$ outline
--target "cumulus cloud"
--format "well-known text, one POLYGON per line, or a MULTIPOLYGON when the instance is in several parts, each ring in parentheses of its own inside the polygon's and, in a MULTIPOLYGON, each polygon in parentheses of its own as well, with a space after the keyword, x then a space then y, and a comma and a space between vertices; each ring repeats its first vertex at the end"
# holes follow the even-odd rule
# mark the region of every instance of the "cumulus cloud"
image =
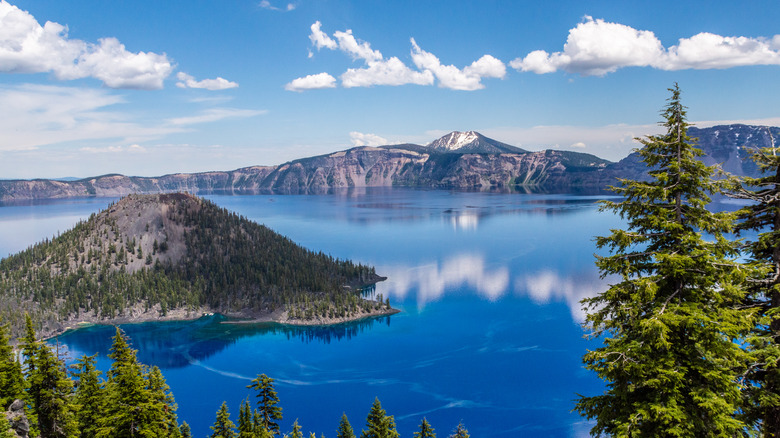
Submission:
MULTIPOLYGON (((418 71, 409 67, 397 57, 385 58, 379 50, 372 49, 370 43, 358 40, 350 30, 334 32, 332 37, 322 31, 322 24, 318 21, 311 26, 309 38, 314 48, 318 50, 325 48, 332 50, 339 50, 348 55, 354 60, 362 60, 365 66, 359 68, 350 68, 340 76, 342 87, 368 87, 376 85, 384 85, 395 86, 408 84, 433 85, 438 78, 440 87, 462 90, 474 90, 484 88, 480 80, 485 77, 503 78, 507 72, 503 62, 489 55, 485 55, 470 65, 461 69, 448 65, 443 65, 435 55, 422 51, 412 38, 413 50, 412 57, 418 71)), ((296 91, 309 88, 289 87, 296 91)), ((314 56, 310 50, 309 57, 314 56)))
POLYGON ((164 81, 173 71, 173 65, 166 55, 149 52, 130 52, 116 38, 104 38, 99 40, 97 44, 69 38, 66 26, 48 21, 42 27, 32 15, 10 4, 4 0, 0 0, 0 72, 13 73, 52 73, 57 79, 66 80, 93 77, 103 82, 109 88, 161 89, 164 81))
POLYGON ((315 48, 320 49, 322 48, 335 49, 338 47, 338 43, 321 30, 321 21, 316 21, 311 27, 311 33, 309 38, 315 48))
POLYGON ((285 85, 285 89, 289 91, 301 92, 305 90, 315 89, 332 88, 336 87, 336 78, 327 73, 323 72, 318 74, 310 75, 296 79, 285 85))
POLYGON ((520 71, 540 74, 551 73, 558 70, 585 75, 603 76, 625 67, 651 67, 664 70, 699 69, 719 69, 750 65, 780 65, 780 34, 772 38, 725 37, 709 33, 700 33, 689 38, 681 38, 676 46, 665 48, 652 31, 638 30, 626 25, 585 17, 584 21, 570 31, 562 52, 551 53, 541 50, 532 51, 524 57, 511 61, 510 66, 520 71))
POLYGON ((183 72, 179 72, 177 76, 178 81, 176 86, 182 88, 194 88, 212 90, 222 90, 227 89, 236 88, 240 85, 235 82, 229 81, 221 77, 217 77, 216 79, 205 79, 197 82, 194 77, 183 72))
POLYGON ((438 57, 421 49, 412 37, 412 59, 418 69, 432 72, 438 80, 440 87, 468 91, 481 89, 485 87, 481 82, 482 77, 504 78, 506 74, 506 68, 503 62, 490 55, 485 55, 462 70, 452 65, 442 65, 438 57))
POLYGON ((425 85, 432 85, 434 81, 434 76, 430 71, 426 70, 421 72, 412 70, 396 57, 389 58, 391 59, 370 62, 366 68, 353 69, 349 69, 341 75, 342 85, 347 88, 356 87, 367 87, 375 85, 386 85, 395 86, 408 84, 425 85))
POLYGON ((354 131, 349 133, 351 141, 354 146, 377 146, 388 145, 389 141, 382 137, 375 134, 366 133, 362 133, 354 131))

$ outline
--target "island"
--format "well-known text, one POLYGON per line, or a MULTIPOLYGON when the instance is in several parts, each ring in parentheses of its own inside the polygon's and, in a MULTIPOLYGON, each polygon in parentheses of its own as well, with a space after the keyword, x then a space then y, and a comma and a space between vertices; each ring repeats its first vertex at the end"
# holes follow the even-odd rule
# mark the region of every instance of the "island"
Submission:
POLYGON ((39 334, 46 337, 88 324, 116 324, 133 322, 195 319, 205 314, 220 313, 233 320, 308 325, 334 324, 397 313, 387 299, 373 294, 377 282, 384 280, 372 267, 306 249, 266 227, 219 207, 207 200, 185 193, 128 195, 61 234, 33 245, 21 252, 0 260, 0 320, 9 324, 13 336, 21 335, 24 325, 24 313, 30 314, 39 334))

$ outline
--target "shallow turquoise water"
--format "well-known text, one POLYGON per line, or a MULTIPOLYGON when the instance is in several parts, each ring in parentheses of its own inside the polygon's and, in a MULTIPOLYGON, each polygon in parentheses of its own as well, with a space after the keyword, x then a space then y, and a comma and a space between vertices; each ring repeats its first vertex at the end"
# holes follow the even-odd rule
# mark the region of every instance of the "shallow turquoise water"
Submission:
MULTIPOLYGON (((226 399, 235 418, 241 401, 252 393, 244 387, 260 372, 275 378, 284 413, 283 430, 289 431, 296 417, 304 428, 333 438, 342 412, 346 412, 356 431, 361 429, 374 397, 379 397, 388 413, 394 415, 402 436, 410 437, 424 415, 443 437, 462 420, 474 437, 555 436, 586 436, 589 425, 571 411, 577 393, 599 393, 603 383, 582 368, 580 357, 592 343, 583 339, 579 300, 604 288, 593 263, 593 237, 619 225, 617 218, 598 212, 594 197, 559 195, 535 195, 390 189, 376 189, 317 196, 209 196, 215 203, 268 226, 307 247, 376 266, 378 274, 390 277, 376 288, 403 312, 389 318, 328 328, 292 329, 274 325, 248 327, 220 324, 218 316, 189 322, 124 325, 143 362, 160 366, 179 403, 179 418, 190 423, 196 436, 207 436, 218 406, 226 399)), ((108 204, 109 200, 81 200, 0 207, 0 256, 13 252, 69 226, 108 204)), ((101 352, 100 366, 107 368, 105 357, 114 330, 109 327, 92 327, 59 337, 74 356, 101 352)))

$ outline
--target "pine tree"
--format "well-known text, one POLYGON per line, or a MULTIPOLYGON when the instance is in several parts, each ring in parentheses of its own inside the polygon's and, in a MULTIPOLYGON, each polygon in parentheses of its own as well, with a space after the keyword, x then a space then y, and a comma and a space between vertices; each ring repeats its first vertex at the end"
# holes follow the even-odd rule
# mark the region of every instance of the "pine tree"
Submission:
POLYGON ((170 438, 178 438, 180 433, 176 411, 178 407, 164 377, 158 367, 154 365, 146 376, 147 387, 150 392, 150 400, 145 410, 147 422, 154 430, 161 430, 164 434, 170 438))
POLYGON ((470 438, 470 435, 468 431, 465 427, 462 422, 458 422, 460 423, 456 426, 456 428, 450 436, 449 434, 449 438, 470 438))
POLYGON ((254 389, 258 392, 256 396, 258 398, 257 402, 260 419, 259 425, 273 434, 279 434, 280 428, 278 422, 282 420, 282 408, 278 406, 279 400, 276 392, 273 386, 274 379, 271 378, 264 374, 260 374, 256 378, 252 380, 252 384, 246 387, 254 389))
POLYGON ((34 402, 33 407, 37 415, 38 426, 41 436, 55 438, 76 437, 77 427, 72 405, 73 383, 67 376, 64 361, 57 357, 49 346, 40 345, 33 360, 35 365, 34 371, 28 376, 31 398, 34 402))
POLYGON ((171 422, 172 399, 163 396, 167 391, 167 386, 154 371, 146 372, 146 367, 137 360, 136 351, 132 349, 124 333, 117 327, 109 357, 113 360, 105 386, 107 396, 106 413, 98 422, 98 437, 125 438, 125 437, 178 435, 178 430, 173 430, 171 422))
POLYGON ((597 264, 603 277, 614 276, 615 281, 604 293, 582 301, 589 312, 586 319, 593 337, 602 337, 603 346, 586 354, 583 359, 587 367, 608 382, 604 394, 591 397, 581 396, 574 409, 589 418, 597 418, 591 433, 621 436, 678 436, 694 437, 739 435, 746 426, 735 417, 740 405, 740 387, 738 380, 745 353, 737 342, 750 326, 750 313, 737 309, 744 295, 741 286, 745 275, 734 260, 737 255, 736 245, 722 236, 731 229, 732 215, 725 213, 711 213, 705 207, 718 188, 711 178, 713 171, 695 158, 701 154, 687 134, 686 111, 680 100, 680 91, 676 84, 662 114, 666 134, 639 140, 643 145, 639 153, 649 169, 650 181, 622 180, 622 187, 612 189, 625 197, 622 202, 603 201, 602 209, 615 212, 627 221, 628 230, 612 230, 611 236, 596 238, 598 248, 608 248, 613 255, 597 258, 597 264), (701 233, 710 235, 705 241, 701 233))
POLYGON ((293 424, 293 427, 290 436, 290 438, 303 438, 302 427, 298 424, 298 420, 296 419, 293 424))
POLYGON ((37 340, 35 331, 30 316, 25 314, 25 335, 22 341, 22 352, 25 358, 25 366, 27 389, 27 399, 29 406, 25 411, 31 424, 31 435, 40 435, 54 438, 75 436, 76 428, 71 397, 73 388, 72 382, 66 375, 64 362, 55 356, 50 347, 37 340))
POLYGON ((243 401, 240 407, 238 426, 238 438, 253 438, 256 436, 252 419, 251 405, 248 398, 243 401))
POLYGON ((437 438, 433 427, 428 423, 426 418, 424 417, 420 425, 420 431, 414 433, 414 437, 419 438, 437 438))
POLYGON ((94 438, 97 433, 99 420, 104 416, 104 412, 106 408, 106 400, 100 377, 101 372, 95 366, 97 354, 90 356, 84 356, 77 361, 77 370, 74 374, 78 379, 74 398, 75 408, 75 416, 81 438, 94 438))
POLYGON ((180 433, 182 438, 192 438, 191 429, 189 425, 186 421, 185 422, 184 420, 180 426, 180 433))
POLYGON ((771 129, 767 127, 766 132, 771 140, 771 146, 755 152, 752 158, 762 172, 762 176, 758 178, 745 178, 733 188, 732 196, 753 201, 739 211, 737 228, 740 232, 750 230, 759 232, 755 240, 746 243, 746 251, 749 257, 748 266, 755 268, 757 275, 748 280, 748 294, 745 305, 758 310, 757 322, 747 341, 750 358, 747 379, 750 384, 745 393, 745 418, 748 423, 759 427, 765 437, 780 437, 780 209, 780 160, 771 129))
POLYGON ((230 415, 228 411, 227 405, 224 400, 216 415, 216 419, 214 425, 210 427, 213 431, 209 438, 235 438, 236 434, 234 430, 235 425, 230 419, 230 415))
POLYGON ((22 399, 24 395, 25 382, 20 363, 15 357, 10 342, 9 330, 8 325, 0 325, 0 411, 6 410, 15 399, 22 399))
POLYGON ((363 430, 361 433, 361 438, 397 438, 400 436, 396 430, 395 423, 393 416, 387 416, 385 411, 377 397, 375 400, 367 417, 366 424, 368 430, 363 430))
POLYGON ((337 434, 337 438, 356 438, 356 436, 345 412, 344 414, 343 412, 340 422, 337 434))

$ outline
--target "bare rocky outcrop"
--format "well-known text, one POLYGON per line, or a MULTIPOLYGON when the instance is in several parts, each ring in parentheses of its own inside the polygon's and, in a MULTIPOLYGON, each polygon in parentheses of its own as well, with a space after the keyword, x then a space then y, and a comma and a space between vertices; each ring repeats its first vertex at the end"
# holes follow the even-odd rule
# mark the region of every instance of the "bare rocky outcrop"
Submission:
POLYGON ((29 433, 30 426, 29 421, 24 411, 24 404, 21 399, 15 399, 4 414, 9 423, 11 428, 10 431, 13 436, 20 438, 27 438, 29 433))

